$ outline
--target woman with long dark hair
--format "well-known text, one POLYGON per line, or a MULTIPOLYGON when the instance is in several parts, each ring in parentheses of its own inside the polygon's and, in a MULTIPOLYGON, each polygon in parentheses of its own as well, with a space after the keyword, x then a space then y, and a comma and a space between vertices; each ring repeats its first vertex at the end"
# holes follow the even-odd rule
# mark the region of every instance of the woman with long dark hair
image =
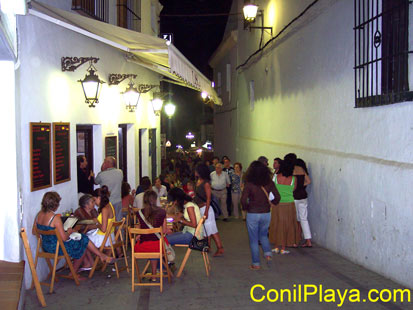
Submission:
POLYGON ((305 162, 299 158, 295 161, 294 174, 297 179, 297 186, 294 192, 294 202, 296 207, 297 215, 297 221, 299 222, 305 241, 305 243, 300 247, 312 247, 311 238, 311 233, 309 225, 307 218, 308 210, 308 202, 306 188, 311 182, 305 162))
POLYGON ((196 185, 195 195, 194 202, 200 207, 201 215, 206 217, 205 224, 205 233, 208 237, 209 244, 211 244, 211 236, 214 241, 216 245, 217 249, 216 253, 212 256, 216 257, 219 256, 223 256, 224 250, 216 224, 214 211, 210 205, 212 192, 210 182, 210 170, 205 164, 201 163, 196 166, 195 175, 198 179, 196 185))
MULTIPOLYGON (((98 217, 94 220, 97 226, 97 230, 88 232, 88 237, 98 248, 102 245, 109 223, 116 221, 115 216, 115 210, 109 199, 110 194, 107 186, 104 185, 93 192, 93 196, 95 197, 95 203, 98 207, 98 217)), ((113 241, 114 239, 114 228, 111 228, 111 235, 113 241)), ((109 247, 110 243, 109 237, 104 245, 109 247)))
MULTIPOLYGON (((167 228, 166 223, 166 211, 163 209, 157 206, 157 201, 158 195, 152 190, 148 190, 144 193, 143 200, 143 207, 141 211, 143 218, 138 211, 137 216, 141 229, 147 229, 151 228, 146 224, 146 222, 154 228, 162 227, 162 231, 165 232, 167 228)), ((159 252, 159 238, 154 234, 144 234, 146 235, 141 235, 134 248, 135 252, 159 252)), ((156 270, 159 260, 155 259, 156 260, 151 260, 151 264, 152 274, 156 276, 156 270)), ((169 244, 167 239, 165 237, 165 242, 169 244)), ((154 277, 152 280, 156 280, 154 277)))
POLYGON ((296 187, 296 179, 293 175, 294 165, 294 161, 285 157, 280 166, 279 171, 275 179, 275 185, 281 197, 279 204, 272 208, 271 221, 269 233, 270 242, 276 245, 272 252, 283 254, 289 254, 289 250, 285 250, 285 246, 296 247, 300 240, 300 236, 297 227, 296 209, 295 208, 293 193, 296 187))
POLYGON ((255 270, 260 270, 260 259, 259 244, 260 242, 265 257, 267 261, 270 261, 272 256, 271 247, 268 238, 268 229, 271 217, 270 213, 271 209, 271 203, 276 204, 280 201, 280 196, 271 179, 271 172, 269 168, 260 161, 253 161, 247 169, 244 188, 241 199, 242 208, 247 212, 246 221, 248 231, 252 262, 250 269, 255 270), (270 193, 272 194, 270 199, 270 193))
POLYGON ((198 205, 192 202, 192 198, 186 194, 182 189, 176 188, 172 188, 168 194, 168 200, 171 200, 176 209, 180 211, 178 214, 173 217, 175 222, 181 223, 184 227, 182 231, 173 233, 167 235, 167 238, 171 245, 180 244, 189 244, 195 234, 195 230, 201 218, 201 214, 198 205))

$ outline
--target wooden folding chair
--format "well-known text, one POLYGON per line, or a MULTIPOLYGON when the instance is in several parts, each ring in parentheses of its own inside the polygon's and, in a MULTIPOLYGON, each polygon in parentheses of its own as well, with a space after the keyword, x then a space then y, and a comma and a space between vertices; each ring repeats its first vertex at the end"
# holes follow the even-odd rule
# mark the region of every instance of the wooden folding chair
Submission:
MULTIPOLYGON (((59 233, 57 233, 56 229, 47 231, 41 230, 35 227, 35 231, 38 242, 37 243, 36 255, 35 260, 34 269, 36 269, 39 257, 46 259, 47 264, 50 270, 48 277, 52 276, 51 277, 51 283, 41 282, 39 283, 50 287, 49 293, 53 293, 54 283, 58 281, 57 277, 72 279, 75 281, 76 285, 79 285, 78 275, 76 273, 73 267, 71 259, 67 252, 65 248, 64 243, 59 233), (56 236, 57 240, 56 246, 55 253, 44 252, 42 246, 42 235, 56 236), (62 275, 56 274, 56 270, 57 264, 61 259, 65 259, 66 263, 70 269, 71 275, 62 275), (61 248, 63 255, 59 255, 59 251, 61 248), (54 260, 53 266, 51 263, 50 259, 54 260)), ((31 289, 35 285, 33 279, 31 289)))
MULTIPOLYGON (((123 217, 122 221, 109 223, 102 244, 98 250, 103 253, 105 251, 110 251, 109 256, 115 258, 114 266, 116 270, 117 278, 119 278, 119 271, 122 271, 126 269, 129 274, 129 268, 126 254, 125 245, 123 239, 123 231, 125 220, 123 217), (124 256, 123 258, 125 262, 125 267, 121 268, 118 267, 118 262, 116 259, 115 249, 121 248, 124 256), (115 238, 112 240, 111 232, 112 228, 115 228, 115 238), (105 246, 106 242, 109 238, 110 246, 105 246)), ((96 257, 92 268, 89 274, 89 278, 92 278, 97 266, 99 261, 99 257, 96 257)), ((104 271, 108 263, 104 262, 101 270, 104 271)))
POLYGON ((168 282, 171 283, 172 274, 169 268, 165 249, 164 244, 164 237, 162 227, 157 228, 147 229, 132 228, 128 228, 131 236, 131 254, 132 266, 132 292, 134 292, 135 286, 160 286, 160 292, 164 291, 163 290, 163 278, 166 277, 168 278, 168 282), (135 252, 135 239, 136 235, 152 234, 157 233, 161 234, 161 239, 159 239, 160 244, 159 248, 159 252, 135 252), (145 274, 150 265, 150 259, 159 259, 160 263, 160 271, 159 275, 145 274), (148 259, 148 260, 141 274, 139 268, 137 261, 139 259, 148 259), (160 278, 160 282, 143 283, 141 278, 160 278), (138 282, 135 282, 135 267, 136 269, 136 273, 138 278, 138 282), (166 270, 166 274, 164 273, 163 266, 166 270))
POLYGON ((22 228, 21 231, 21 236, 26 254, 29 264, 30 269, 32 274, 33 281, 38 299, 42 306, 42 307, 46 307, 46 304, 44 296, 41 287, 36 270, 33 259, 26 232, 24 228, 22 228))
MULTIPOLYGON (((177 276, 178 278, 180 277, 192 251, 192 249, 190 249, 188 244, 176 244, 173 246, 182 247, 186 247, 188 248, 185 255, 178 272, 177 276)), ((208 276, 209 276, 209 272, 211 268, 209 260, 208 252, 201 252, 203 257, 206 274, 208 276)), ((199 240, 202 236, 201 232, 206 217, 202 217, 199 222, 195 231, 195 235, 199 240)))

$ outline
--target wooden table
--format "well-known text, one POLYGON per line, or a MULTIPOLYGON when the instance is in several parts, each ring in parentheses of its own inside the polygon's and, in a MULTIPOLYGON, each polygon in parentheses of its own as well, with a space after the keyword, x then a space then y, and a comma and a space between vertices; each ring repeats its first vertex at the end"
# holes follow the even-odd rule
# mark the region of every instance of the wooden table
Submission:
POLYGON ((14 310, 18 308, 20 297, 22 282, 24 271, 24 265, 25 261, 17 263, 13 263, 4 261, 0 261, 0 309, 3 310, 13 309, 14 310))

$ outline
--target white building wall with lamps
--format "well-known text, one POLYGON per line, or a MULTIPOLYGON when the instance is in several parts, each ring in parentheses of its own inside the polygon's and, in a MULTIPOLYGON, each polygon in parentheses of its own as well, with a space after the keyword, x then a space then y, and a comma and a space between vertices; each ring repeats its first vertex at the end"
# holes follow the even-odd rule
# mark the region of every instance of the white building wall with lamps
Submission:
MULTIPOLYGON (((34 254, 36 243, 35 237, 30 232, 35 217, 40 208, 40 203, 45 191, 57 191, 62 198, 58 212, 78 208, 77 195, 76 146, 76 125, 85 124, 94 125, 94 171, 99 173, 104 154, 104 140, 106 136, 117 135, 119 124, 128 124, 128 168, 133 173, 128 173, 129 182, 132 188, 136 187, 138 180, 139 128, 157 128, 157 144, 159 144, 160 123, 159 117, 154 115, 151 103, 151 91, 142 95, 135 113, 127 112, 119 94, 127 87, 127 81, 111 86, 104 84, 99 101, 95 108, 89 108, 85 101, 81 85, 77 81, 85 77, 87 64, 82 65, 74 72, 62 72, 60 62, 62 56, 92 56, 100 58, 96 66, 100 78, 107 81, 109 73, 134 73, 138 75, 134 82, 140 84, 159 84, 159 75, 132 63, 126 62, 123 53, 102 43, 33 16, 22 16, 18 20, 21 35, 20 58, 21 64, 16 73, 16 96, 18 145, 17 150, 21 157, 18 164, 18 178, 22 195, 23 221, 22 225, 28 231, 29 241, 34 254), (70 146, 71 150, 71 181, 34 192, 30 192, 29 122, 70 122, 71 130, 70 146)), ((41 279, 47 275, 47 268, 45 263, 40 260, 38 270, 41 279)), ((25 271, 25 286, 30 285, 31 278, 30 271, 25 271)), ((17 234, 14 240, 9 240, 13 244, 19 242, 17 234)), ((160 167, 160 153, 157 162, 160 167)), ((147 152, 142 156, 149 157, 147 152)), ((150 160, 145 158, 149 165, 150 160)), ((149 170, 151 167, 142 167, 149 170)))
MULTIPOLYGON (((282 157, 287 153, 294 152, 308 163, 313 183, 309 187, 309 220, 315 242, 355 262, 409 287, 413 287, 413 280, 410 275, 413 265, 413 248, 408 246, 413 236, 411 225, 413 218, 412 207, 413 161, 412 144, 413 102, 404 102, 386 106, 358 109, 354 109, 354 1, 340 0, 331 1, 320 0, 305 16, 298 26, 286 31, 283 37, 270 49, 266 50, 241 70, 234 72, 233 80, 236 84, 236 89, 233 93, 237 98, 238 104, 235 110, 227 113, 217 113, 214 121, 228 124, 232 116, 237 115, 237 133, 221 130, 215 136, 215 148, 219 155, 234 152, 224 141, 236 140, 235 159, 246 165, 263 154, 269 158, 282 157), (250 102, 250 81, 254 81, 255 102, 250 102)), ((257 1, 265 16, 265 26, 272 26, 275 35, 313 1, 257 1)), ((238 19, 237 65, 242 64, 258 47, 261 32, 257 30, 245 31, 243 21, 238 19)), ((228 56, 222 56, 215 66, 213 73, 224 72, 228 56)), ((413 89, 413 64, 410 57, 409 70, 410 91, 413 89)), ((408 29, 412 30, 413 20, 413 10, 410 4, 408 29)), ((232 4, 241 12, 243 1, 237 0, 232 4)), ((264 43, 270 36, 264 32, 264 43)))

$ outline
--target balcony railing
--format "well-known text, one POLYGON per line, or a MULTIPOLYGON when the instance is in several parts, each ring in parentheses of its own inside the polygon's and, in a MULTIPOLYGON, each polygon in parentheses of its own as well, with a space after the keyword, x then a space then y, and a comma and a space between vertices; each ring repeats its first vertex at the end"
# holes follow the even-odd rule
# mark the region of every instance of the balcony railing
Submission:
POLYGON ((91 17, 104 22, 108 22, 108 0, 72 0, 72 10, 76 10, 91 17))

